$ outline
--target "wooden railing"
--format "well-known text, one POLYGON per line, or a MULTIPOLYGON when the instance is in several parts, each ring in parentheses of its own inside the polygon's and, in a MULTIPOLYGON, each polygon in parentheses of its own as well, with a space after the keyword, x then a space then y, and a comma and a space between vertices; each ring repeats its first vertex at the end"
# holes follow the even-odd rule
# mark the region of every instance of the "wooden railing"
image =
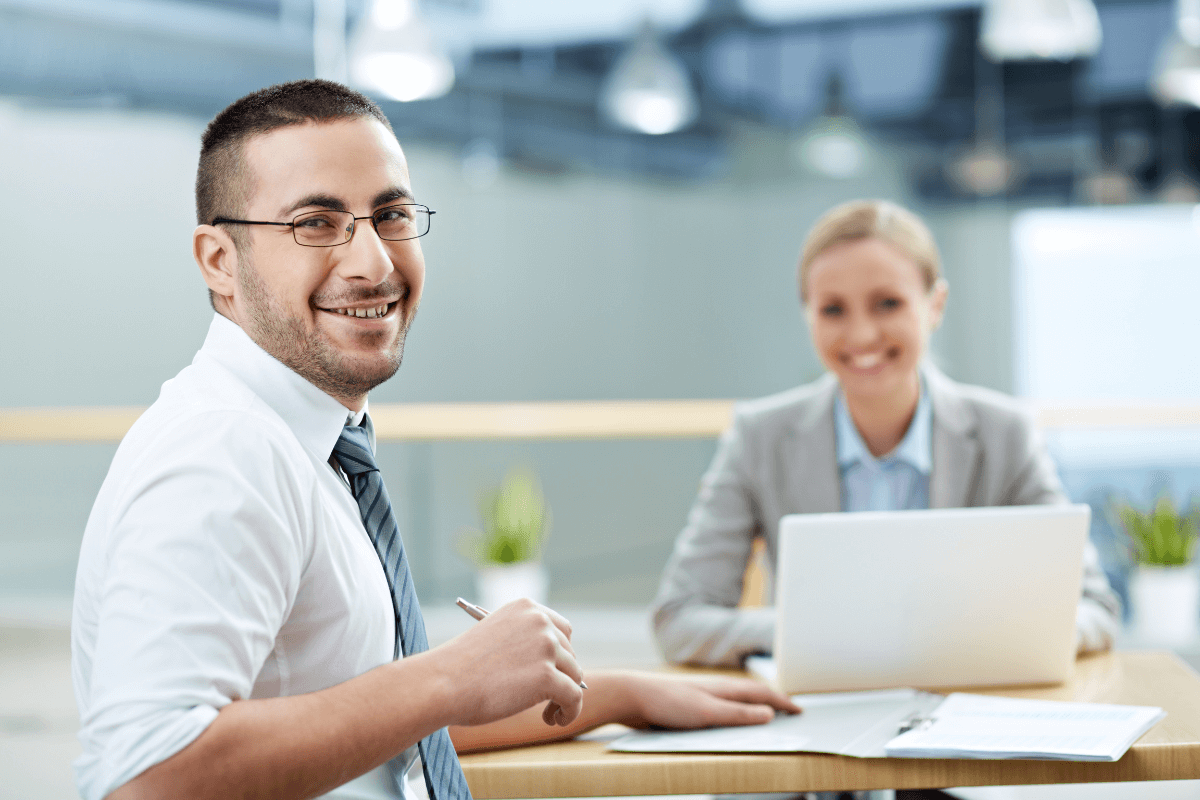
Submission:
MULTIPOLYGON (((503 403, 439 403, 371 404, 378 439, 385 441, 601 439, 713 438, 728 425, 734 400, 634 400, 607 401, 503 403)), ((0 409, 0 442, 115 442, 120 440, 145 408, 130 406, 50 407, 0 409)), ((1101 428, 1143 428, 1200 426, 1200 405, 1168 404, 1094 405, 1048 405, 1036 409, 1037 421, 1047 429, 1101 428)))

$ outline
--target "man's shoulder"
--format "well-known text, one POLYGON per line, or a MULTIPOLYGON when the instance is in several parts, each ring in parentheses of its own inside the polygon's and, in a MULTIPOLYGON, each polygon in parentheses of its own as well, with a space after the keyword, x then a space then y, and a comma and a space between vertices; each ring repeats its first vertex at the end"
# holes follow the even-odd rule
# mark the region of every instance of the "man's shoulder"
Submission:
POLYGON ((285 421, 243 382, 215 361, 199 359, 164 384, 157 399, 135 423, 121 442, 115 463, 149 456, 176 462, 192 457, 198 460, 253 460, 260 456, 281 456, 284 463, 300 465, 308 462, 301 444, 285 421))

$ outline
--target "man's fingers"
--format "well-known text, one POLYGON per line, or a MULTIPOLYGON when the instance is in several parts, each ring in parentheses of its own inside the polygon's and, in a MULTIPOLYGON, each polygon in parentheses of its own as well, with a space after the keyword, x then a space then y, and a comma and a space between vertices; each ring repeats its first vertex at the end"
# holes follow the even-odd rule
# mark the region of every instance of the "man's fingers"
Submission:
POLYGON ((555 666, 559 672, 565 675, 569 678, 577 685, 583 680, 583 675, 582 670, 575 658, 573 653, 560 647, 557 656, 555 666))
POLYGON ((543 712, 543 720, 549 725, 567 726, 577 718, 582 709, 582 691, 577 682, 561 671, 557 671, 551 679, 549 702, 543 712))
POLYGON ((568 635, 555 625, 552 629, 559 643, 560 648, 567 651, 574 658, 574 651, 568 635))
POLYGON ((553 610, 542 606, 543 610, 558 630, 569 640, 572 634, 572 627, 567 619, 553 610))
POLYGON ((738 726, 764 724, 771 721, 775 715, 775 710, 772 706, 763 704, 748 704, 733 700, 727 700, 713 696, 712 701, 704 710, 703 726, 738 726))
POLYGON ((745 703, 769 705, 775 709, 792 713, 800 713, 803 709, 794 703, 789 697, 776 691, 765 685, 752 680, 723 682, 710 687, 710 691, 716 696, 745 703))

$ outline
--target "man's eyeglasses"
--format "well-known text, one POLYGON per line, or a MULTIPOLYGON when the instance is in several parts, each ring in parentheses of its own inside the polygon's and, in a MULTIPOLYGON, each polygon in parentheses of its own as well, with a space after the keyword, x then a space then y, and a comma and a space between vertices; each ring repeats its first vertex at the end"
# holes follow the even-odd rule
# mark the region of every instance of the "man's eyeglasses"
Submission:
POLYGON ((298 215, 290 222, 253 221, 218 217, 212 220, 212 224, 274 225, 291 227, 295 241, 302 246, 315 247, 329 247, 345 244, 351 240, 358 220, 370 219, 375 231, 381 239, 389 241, 401 241, 425 236, 430 230, 430 218, 435 212, 425 205, 415 204, 398 204, 383 208, 366 217, 356 217, 349 211, 323 210, 313 211, 298 215))

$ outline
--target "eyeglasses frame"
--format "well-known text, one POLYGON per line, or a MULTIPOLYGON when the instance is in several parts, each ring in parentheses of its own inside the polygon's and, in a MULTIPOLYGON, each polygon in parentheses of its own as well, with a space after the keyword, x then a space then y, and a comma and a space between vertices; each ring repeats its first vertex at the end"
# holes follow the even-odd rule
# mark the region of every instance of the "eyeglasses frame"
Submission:
MULTIPOLYGON (((300 246, 321 248, 338 246, 348 244, 352 239, 357 230, 357 221, 369 219, 381 241, 407 241, 427 235, 431 229, 431 218, 437 212, 425 205, 414 203, 396 203, 380 209, 371 215, 358 217, 352 216, 350 235, 343 241, 328 245, 308 244, 300 242, 295 233, 297 219, 319 212, 310 211, 299 214, 290 222, 260 221, 243 220, 223 217, 215 217, 210 224, 214 225, 225 224, 266 225, 292 227, 293 239, 300 246), (375 216, 394 207, 413 206, 425 209, 429 217, 429 228, 423 233, 401 239, 389 239, 384 237, 379 233, 375 216)), ((323 210, 345 213, 338 209, 325 209, 323 210)))

